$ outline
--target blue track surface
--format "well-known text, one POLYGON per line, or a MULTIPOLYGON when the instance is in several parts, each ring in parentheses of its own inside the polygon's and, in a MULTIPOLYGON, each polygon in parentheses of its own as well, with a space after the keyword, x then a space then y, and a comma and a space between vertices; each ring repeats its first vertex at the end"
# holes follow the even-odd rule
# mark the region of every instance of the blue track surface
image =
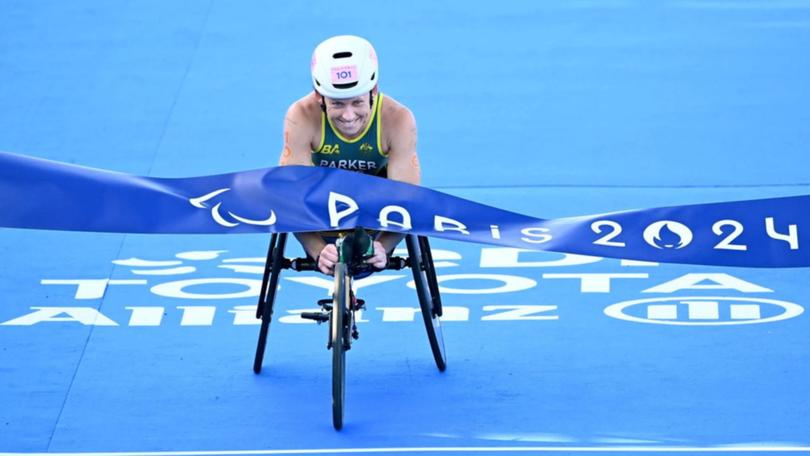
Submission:
MULTIPOLYGON (((807 312, 781 320, 787 310, 808 307, 807 269, 763 270, 630 263, 435 241, 444 301, 448 371, 435 369, 406 272, 378 274, 358 285, 368 305, 359 340, 348 354, 347 427, 335 433, 330 422, 330 362, 325 327, 303 322, 293 314, 327 295, 328 280, 310 273, 284 274, 262 375, 251 373, 258 323, 252 316, 266 236, 152 236, 44 232, 2 229, 0 245, 0 453, 79 452, 261 451, 351 449, 432 454, 492 450, 569 452, 810 451, 810 325, 807 312), (531 311, 522 318, 504 311, 531 311)), ((194 1, 2 1, 0 7, 0 149, 135 174, 168 177, 212 174, 274 165, 281 147, 281 121, 288 104, 309 91, 308 64, 313 46, 338 32, 363 35, 373 41, 381 58, 381 89, 412 108, 419 124, 423 184, 466 198, 545 218, 658 206, 802 194, 810 188, 807 153, 810 136, 810 1, 512 2, 306 3, 194 1)))

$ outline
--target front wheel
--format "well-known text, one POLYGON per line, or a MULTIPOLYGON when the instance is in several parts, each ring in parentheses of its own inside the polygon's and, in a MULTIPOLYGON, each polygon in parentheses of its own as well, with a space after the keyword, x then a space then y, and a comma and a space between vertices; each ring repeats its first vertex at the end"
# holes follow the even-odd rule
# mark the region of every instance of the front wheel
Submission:
POLYGON ((333 305, 330 318, 330 336, 332 355, 332 403, 333 425, 336 430, 340 430, 343 426, 345 390, 345 351, 349 342, 347 327, 351 288, 350 279, 346 264, 338 263, 335 268, 335 288, 333 300, 333 305))

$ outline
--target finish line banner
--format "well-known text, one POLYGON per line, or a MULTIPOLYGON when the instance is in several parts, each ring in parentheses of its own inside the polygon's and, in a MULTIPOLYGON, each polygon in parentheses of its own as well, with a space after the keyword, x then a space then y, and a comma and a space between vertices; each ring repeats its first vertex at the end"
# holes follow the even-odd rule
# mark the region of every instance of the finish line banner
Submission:
POLYGON ((347 171, 317 167, 287 166, 210 176, 176 179, 141 177, 0 152, 0 226, 14 228, 102 232, 169 234, 277 233, 349 229, 355 226, 510 247, 659 262, 748 267, 810 267, 810 240, 804 231, 810 227, 810 195, 637 210, 578 217, 546 220, 498 209, 422 187, 347 171))

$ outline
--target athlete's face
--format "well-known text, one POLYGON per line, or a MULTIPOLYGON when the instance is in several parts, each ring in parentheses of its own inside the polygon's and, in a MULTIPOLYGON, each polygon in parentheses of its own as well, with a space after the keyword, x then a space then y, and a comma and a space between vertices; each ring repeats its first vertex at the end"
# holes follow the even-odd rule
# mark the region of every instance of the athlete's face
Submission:
POLYGON ((372 111, 368 94, 348 99, 337 99, 325 97, 326 112, 331 122, 341 134, 350 138, 359 135, 364 129, 370 120, 372 111))

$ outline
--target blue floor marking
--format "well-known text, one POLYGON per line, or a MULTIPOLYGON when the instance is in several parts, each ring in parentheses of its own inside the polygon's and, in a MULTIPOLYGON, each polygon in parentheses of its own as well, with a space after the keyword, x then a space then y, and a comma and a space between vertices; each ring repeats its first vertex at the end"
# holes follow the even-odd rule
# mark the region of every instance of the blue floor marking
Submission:
MULTIPOLYGON (((406 271, 374 275, 359 291, 369 304, 359 341, 349 353, 346 429, 336 434, 330 423, 329 358, 324 327, 300 322, 294 314, 326 296, 324 277, 307 273, 283 275, 263 374, 250 371, 258 328, 250 317, 266 236, 155 236, 2 230, 0 243, 0 452, 140 452, 154 456, 175 451, 257 454, 330 453, 351 449, 380 453, 445 454, 449 452, 692 452, 807 452, 810 448, 808 312, 768 324, 750 322, 784 315, 790 305, 806 308, 807 269, 761 270, 674 265, 640 265, 543 253, 521 253, 435 240, 447 312, 444 324, 449 366, 443 375, 434 366, 406 271)), ((0 149, 137 174, 167 177, 211 174, 273 165, 281 147, 281 121, 288 104, 309 90, 308 61, 313 45, 331 34, 352 32, 373 41, 381 58, 382 90, 410 106, 418 119, 424 184, 490 205, 547 218, 647 207, 803 194, 810 180, 807 164, 810 3, 787 1, 550 2, 494 5, 484 2, 411 2, 381 7, 373 2, 306 4, 87 0, 81 3, 5 1, 0 12, 0 149)))

